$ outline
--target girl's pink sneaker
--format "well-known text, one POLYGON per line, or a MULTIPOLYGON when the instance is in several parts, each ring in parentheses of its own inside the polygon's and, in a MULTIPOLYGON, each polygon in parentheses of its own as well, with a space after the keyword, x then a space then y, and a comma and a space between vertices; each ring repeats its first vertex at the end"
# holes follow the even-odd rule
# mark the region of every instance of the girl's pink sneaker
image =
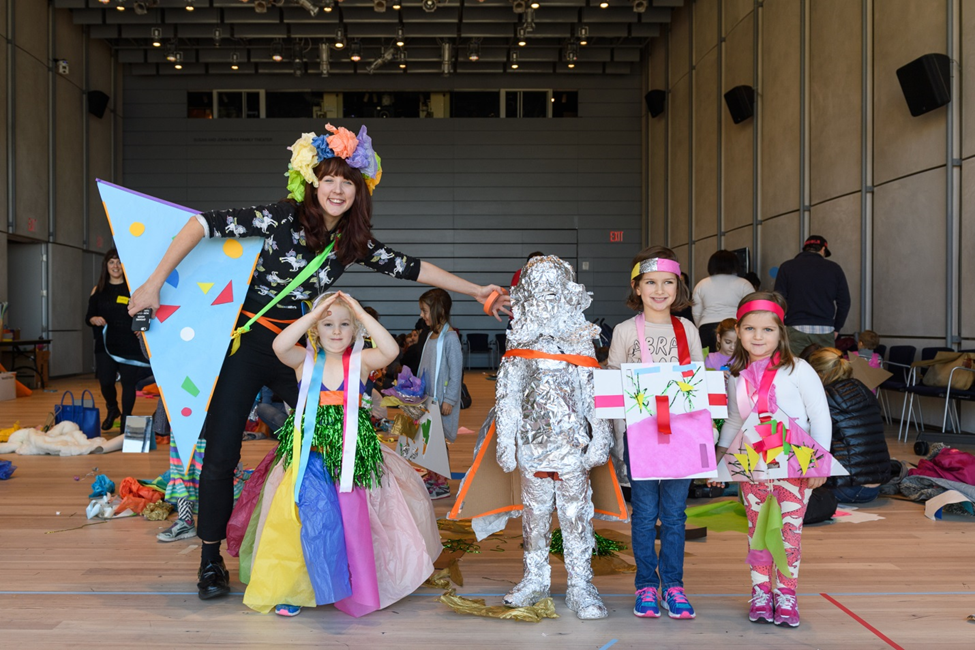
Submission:
POLYGON ((750 611, 749 612, 749 620, 753 622, 762 623, 774 623, 774 618, 773 601, 770 587, 768 583, 764 583, 757 585, 753 585, 750 611))
POLYGON ((800 618, 797 603, 796 593, 793 589, 783 588, 774 590, 774 623, 777 625, 787 625, 791 627, 798 627, 800 623, 800 618))

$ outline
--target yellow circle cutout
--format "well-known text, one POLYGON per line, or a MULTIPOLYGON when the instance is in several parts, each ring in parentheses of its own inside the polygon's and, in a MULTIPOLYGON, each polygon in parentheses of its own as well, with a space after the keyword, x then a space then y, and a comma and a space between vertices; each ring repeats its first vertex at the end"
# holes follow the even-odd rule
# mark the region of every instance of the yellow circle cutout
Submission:
POLYGON ((133 236, 138 237, 142 235, 145 231, 145 225, 140 222, 135 222, 130 225, 129 231, 133 236))
POLYGON ((233 259, 239 258, 243 253, 243 247, 237 240, 229 239, 224 242, 223 247, 223 252, 229 257, 233 259))

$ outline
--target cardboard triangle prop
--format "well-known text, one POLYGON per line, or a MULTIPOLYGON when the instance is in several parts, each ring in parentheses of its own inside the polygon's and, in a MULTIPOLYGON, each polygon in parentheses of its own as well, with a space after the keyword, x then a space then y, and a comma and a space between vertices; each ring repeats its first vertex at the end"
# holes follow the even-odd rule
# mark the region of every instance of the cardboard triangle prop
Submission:
POLYGON ((427 411, 420 419, 415 422, 415 428, 410 426, 410 435, 399 435, 397 445, 397 453, 409 461, 443 476, 451 477, 441 414, 439 410, 439 406, 428 396, 421 405, 427 411))
MULTIPOLYGON (((517 517, 523 508, 521 496, 521 473, 518 469, 506 474, 497 463, 497 446, 495 422, 492 422, 487 435, 480 447, 473 463, 462 482, 455 504, 446 517, 451 520, 470 519, 507 512, 517 517)), ((590 478, 594 511, 601 519, 614 519, 625 522, 629 517, 625 501, 611 462, 590 469, 590 478)))
MULTIPOLYGON (((233 292, 235 300, 217 304, 200 289, 208 284, 224 287, 248 285, 263 243, 261 237, 239 240, 215 239, 202 241, 179 265, 160 290, 160 306, 145 335, 151 366, 171 423, 172 435, 181 459, 191 459, 207 413, 210 398, 225 357, 245 292, 240 290, 233 292)), ((98 185, 130 290, 141 286, 157 266, 174 237, 197 211, 99 180, 98 185)))
POLYGON ((790 417, 788 423, 784 436, 788 445, 764 445, 757 428, 761 426, 757 414, 752 412, 717 465, 717 481, 753 482, 770 479, 826 477, 848 475, 848 471, 790 417))

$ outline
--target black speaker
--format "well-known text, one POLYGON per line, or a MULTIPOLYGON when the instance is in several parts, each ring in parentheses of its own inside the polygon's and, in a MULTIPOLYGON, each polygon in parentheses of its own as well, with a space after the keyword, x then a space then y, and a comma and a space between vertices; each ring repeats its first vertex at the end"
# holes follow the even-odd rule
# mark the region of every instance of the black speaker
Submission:
POLYGON ((96 90, 92 90, 87 92, 88 112, 98 118, 102 118, 107 108, 109 100, 109 96, 104 92, 96 90))
POLYGON ((736 124, 740 123, 754 115, 754 111, 755 95, 753 86, 741 85, 733 88, 724 94, 724 98, 730 114, 734 123, 736 124))
POLYGON ((918 116, 945 105, 951 101, 950 58, 943 54, 926 54, 898 69, 896 73, 912 116, 918 116))
POLYGON ((657 89, 646 92, 645 101, 651 118, 654 118, 660 115, 664 112, 666 97, 666 91, 657 89))

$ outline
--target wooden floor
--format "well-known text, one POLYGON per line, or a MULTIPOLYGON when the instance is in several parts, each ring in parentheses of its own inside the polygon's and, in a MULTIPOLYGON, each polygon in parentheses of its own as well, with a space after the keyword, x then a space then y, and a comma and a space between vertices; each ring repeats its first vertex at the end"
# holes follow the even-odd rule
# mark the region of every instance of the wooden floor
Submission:
MULTIPOLYGON (((85 514, 92 472, 104 473, 117 482, 126 476, 151 479, 168 469, 167 448, 145 455, 112 455, 69 458, 2 456, 19 467, 11 480, 0 482, 0 648, 299 647, 410 648, 696 648, 975 648, 975 623, 965 621, 975 610, 975 520, 934 522, 924 518, 921 505, 885 498, 862 509, 885 519, 861 524, 839 523, 806 528, 799 591, 802 627, 786 630, 747 622, 749 578, 744 559, 747 543, 741 533, 711 533, 706 540, 686 543, 685 585, 699 616, 693 621, 636 619, 632 614, 632 575, 597 576, 596 582, 611 612, 608 620, 580 623, 556 597, 559 619, 536 624, 461 616, 435 600, 442 591, 425 588, 387 609, 355 620, 329 606, 305 610, 295 620, 257 614, 242 605, 242 586, 234 580, 234 596, 205 604, 195 594, 195 574, 199 560, 198 539, 162 544, 154 536, 169 524, 133 518, 88 525, 85 514)), ((492 544, 460 561, 465 584, 458 592, 483 596, 492 605, 521 577, 521 558, 517 539, 504 544, 492 544)), ((33 397, 0 403, 0 426, 41 423, 64 389, 98 388, 91 377, 51 382, 56 392, 36 392, 33 397)), ((493 401, 493 383, 480 371, 469 371, 466 377, 475 405, 461 414, 461 424, 476 431, 493 401)), ((462 434, 450 451, 454 473, 468 468, 475 436, 462 434)), ((252 468, 272 445, 267 442, 244 442, 244 461, 252 468)), ((564 594, 566 576, 560 563, 553 562, 554 593, 564 594)), ((917 462, 909 446, 890 441, 893 457, 917 462)), ((150 414, 156 404, 140 397, 136 414, 150 414)), ((449 499, 434 502, 441 517, 453 502, 449 499)), ((506 531, 513 538, 521 532, 516 523, 506 531)), ((236 560, 229 563, 236 577, 236 560)))

